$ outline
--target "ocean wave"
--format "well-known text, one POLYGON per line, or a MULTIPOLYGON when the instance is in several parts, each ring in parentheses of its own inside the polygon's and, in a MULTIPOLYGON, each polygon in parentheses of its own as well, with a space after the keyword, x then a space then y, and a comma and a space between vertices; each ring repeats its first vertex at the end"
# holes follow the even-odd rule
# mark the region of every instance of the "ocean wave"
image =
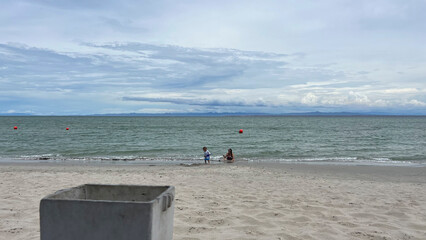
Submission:
MULTIPOLYGON (((129 163, 143 163, 170 164, 170 163, 179 164, 183 163, 188 164, 194 164, 203 162, 203 156, 189 156, 185 155, 175 156, 162 156, 146 157, 133 155, 125 156, 66 156, 55 154, 39 154, 37 155, 24 155, 17 157, 4 157, 0 156, 1 159, 11 159, 29 161, 47 161, 56 162, 61 161, 70 162, 91 162, 95 163, 110 162, 119 162, 124 164, 129 163)), ((389 165, 395 165, 426 164, 426 160, 411 160, 413 159, 396 160, 391 158, 383 157, 361 158, 363 157, 347 157, 342 156, 338 157, 303 157, 281 158, 270 158, 248 157, 237 157, 237 161, 242 162, 260 162, 297 163, 331 163, 366 164, 389 165)), ((216 155, 211 158, 211 162, 219 162, 222 158, 222 156, 216 155)))

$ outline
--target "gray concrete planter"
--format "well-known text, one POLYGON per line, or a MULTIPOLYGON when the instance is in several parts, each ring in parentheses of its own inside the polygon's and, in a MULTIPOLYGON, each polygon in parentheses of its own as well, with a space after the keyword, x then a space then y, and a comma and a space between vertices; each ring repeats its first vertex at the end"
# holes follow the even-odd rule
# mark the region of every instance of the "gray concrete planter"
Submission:
POLYGON ((42 199, 40 203, 40 230, 41 240, 117 240, 124 239, 132 240, 153 239, 157 240, 173 238, 174 192, 174 186, 150 186, 128 185, 99 185, 87 184, 72 188, 61 190, 42 199))

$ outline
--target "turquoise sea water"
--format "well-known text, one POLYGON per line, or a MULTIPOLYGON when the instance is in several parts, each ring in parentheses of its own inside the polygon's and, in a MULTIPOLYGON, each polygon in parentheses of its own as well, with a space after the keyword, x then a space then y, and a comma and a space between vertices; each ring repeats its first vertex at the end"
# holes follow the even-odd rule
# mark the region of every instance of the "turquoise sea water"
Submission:
POLYGON ((245 116, 243 117, 0 117, 0 159, 17 160, 84 161, 163 162, 201 162, 203 155, 202 147, 206 145, 213 156, 213 160, 218 160, 231 147, 239 161, 319 162, 344 162, 386 164, 426 164, 426 117, 368 116, 323 116, 319 117, 305 116, 266 117, 245 116), (238 133, 239 129, 244 129, 243 135, 238 133), (14 125, 19 128, 14 131, 14 125))

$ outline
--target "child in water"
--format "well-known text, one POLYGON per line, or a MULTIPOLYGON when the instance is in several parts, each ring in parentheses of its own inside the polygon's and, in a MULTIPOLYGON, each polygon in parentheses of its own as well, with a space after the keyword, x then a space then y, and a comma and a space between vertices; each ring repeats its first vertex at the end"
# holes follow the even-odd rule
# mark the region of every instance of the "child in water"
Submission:
POLYGON ((210 153, 207 149, 207 147, 203 147, 204 155, 204 160, 206 165, 207 163, 210 164, 210 153))
POLYGON ((234 160, 234 156, 232 150, 233 149, 228 149, 228 151, 226 155, 223 155, 224 158, 224 162, 233 163, 235 159, 234 160))

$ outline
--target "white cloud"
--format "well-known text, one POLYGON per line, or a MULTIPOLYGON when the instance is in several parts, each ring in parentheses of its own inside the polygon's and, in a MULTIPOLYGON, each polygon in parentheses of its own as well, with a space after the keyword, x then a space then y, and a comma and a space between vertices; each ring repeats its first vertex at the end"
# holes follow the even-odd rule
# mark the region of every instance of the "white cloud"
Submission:
POLYGON ((415 93, 419 92, 418 89, 414 88, 398 88, 394 89, 387 89, 382 92, 390 94, 409 93, 415 93))
POLYGON ((306 94, 302 99, 301 102, 303 104, 310 105, 314 105, 318 104, 318 98, 315 94, 311 93, 306 94))
POLYGON ((22 1, 4 0, 0 17, 0 111, 11 109, 21 112, 29 110, 41 113, 63 111, 47 101, 66 105, 76 113, 93 113, 112 110, 123 112, 137 111, 146 105, 153 109, 168 111, 180 111, 185 108, 201 111, 210 109, 188 104, 202 100, 215 105, 213 111, 265 111, 278 112, 329 109, 339 111, 355 107, 362 109, 387 109, 409 106, 423 112, 426 95, 424 84, 426 73, 426 46, 424 42, 426 35, 426 3, 421 1, 352 1, 348 0, 302 1, 162 1, 108 1, 100 4, 96 1, 22 1), (126 97, 151 99, 151 102, 123 101, 126 97), (82 101, 93 102, 78 108, 82 101))
POLYGON ((425 107, 426 107, 426 103, 424 102, 413 99, 408 102, 410 105, 425 107))
POLYGON ((350 91, 348 96, 349 104, 360 104, 367 105, 371 103, 371 102, 367 96, 359 93, 356 93, 352 91, 350 91))
POLYGON ((6 67, 0 69, 2 76, 0 87, 2 106, 13 107, 17 112, 32 111, 41 113, 52 112, 52 102, 68 106, 66 110, 56 109, 65 113, 80 113, 135 112, 141 109, 168 109, 163 112, 181 112, 185 109, 197 112, 209 111, 254 112, 266 112, 281 113, 292 111, 315 110, 329 108, 339 111, 362 107, 366 109, 387 108, 406 105, 421 108, 425 98, 424 89, 408 86, 413 83, 406 82, 406 88, 394 88, 395 82, 385 83, 381 81, 379 89, 374 83, 363 80, 352 80, 350 75, 343 72, 336 73, 329 65, 300 68, 292 55, 237 50, 233 49, 209 49, 187 48, 176 46, 133 43, 91 44, 86 43, 84 52, 61 52, 13 44, 0 44, 0 63, 6 67), (16 60, 10 56, 20 56, 16 60), (90 104, 80 105, 84 101, 90 104))

